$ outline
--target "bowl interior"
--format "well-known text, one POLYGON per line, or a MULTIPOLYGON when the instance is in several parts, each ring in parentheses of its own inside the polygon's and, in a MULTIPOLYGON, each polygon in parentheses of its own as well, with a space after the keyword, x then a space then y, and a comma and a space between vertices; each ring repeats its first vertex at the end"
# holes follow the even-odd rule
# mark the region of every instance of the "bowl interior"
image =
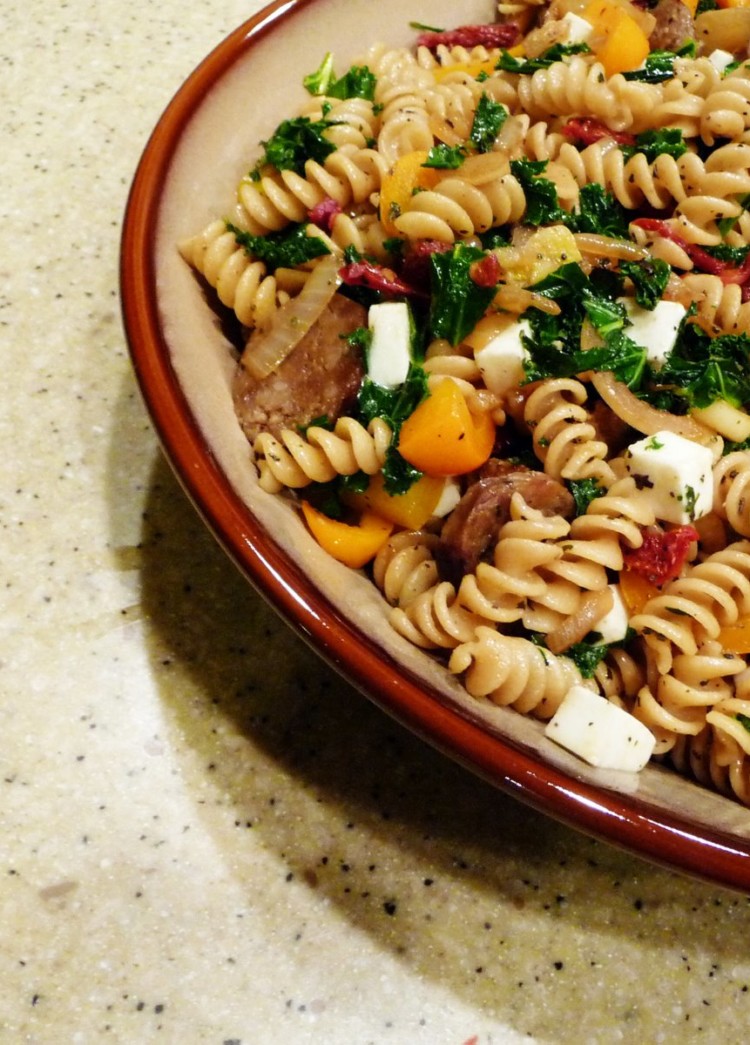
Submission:
MULTIPOLYGON (((143 394, 167 455, 191 499, 236 564, 310 644, 367 695, 417 733, 476 772, 542 810, 588 832, 667 865, 741 890, 750 887, 750 811, 654 764, 637 776, 591 770, 544 738, 541 725, 508 710, 472 699, 439 662, 402 640, 388 625, 386 604, 372 582, 330 559, 308 534, 297 513, 286 502, 259 489, 247 442, 236 422, 231 397, 234 357, 214 310, 175 245, 230 209, 237 182, 259 155, 259 144, 284 118, 296 114, 306 97, 301 77, 317 68, 325 52, 331 51, 340 70, 362 57, 369 44, 408 45, 415 37, 408 21, 450 26, 456 24, 455 5, 444 0, 411 3, 406 16, 402 4, 388 0, 289 0, 272 4, 235 31, 207 57, 170 103, 149 141, 134 180, 124 226, 121 263, 123 314, 134 363, 143 394)), ((495 4, 471 0, 461 5, 461 23, 492 21, 495 4)))

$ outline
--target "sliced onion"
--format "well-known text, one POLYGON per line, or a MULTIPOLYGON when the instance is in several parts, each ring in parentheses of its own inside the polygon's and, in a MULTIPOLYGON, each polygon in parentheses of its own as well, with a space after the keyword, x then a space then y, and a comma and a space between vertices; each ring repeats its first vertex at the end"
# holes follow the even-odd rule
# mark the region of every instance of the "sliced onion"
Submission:
POLYGON ((634 429, 646 435, 652 435, 660 431, 670 431, 700 444, 715 447, 717 440, 716 434, 692 417, 676 415, 654 407, 640 399, 610 372, 596 371, 591 376, 592 383, 601 397, 614 413, 634 429))
POLYGON ((582 253, 619 260, 641 261, 649 257, 647 250, 629 241, 616 239, 593 233, 576 233, 574 236, 577 246, 582 253))
POLYGON ((587 592, 582 598, 577 611, 568 617, 547 635, 546 642, 548 648, 552 653, 560 654, 582 640, 603 617, 612 609, 614 602, 612 590, 607 587, 598 591, 587 592))
POLYGON ((268 330, 253 332, 242 355, 242 365, 256 380, 262 380, 278 368, 310 329, 327 307, 342 282, 338 272, 342 262, 339 256, 331 254, 326 256, 316 264, 299 294, 278 309, 268 330))

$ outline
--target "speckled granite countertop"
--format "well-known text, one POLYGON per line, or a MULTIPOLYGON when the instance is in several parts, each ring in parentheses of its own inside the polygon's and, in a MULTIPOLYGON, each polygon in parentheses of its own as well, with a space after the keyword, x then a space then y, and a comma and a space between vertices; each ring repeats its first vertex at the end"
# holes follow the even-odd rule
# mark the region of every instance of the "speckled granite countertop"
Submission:
POLYGON ((736 1042, 750 1023, 750 904, 745 898, 677 877, 565 829, 490 789, 401 730, 325 668, 249 589, 205 532, 161 457, 131 373, 120 322, 117 279, 119 230, 129 182, 148 133, 174 90, 203 54, 261 4, 232 0, 219 3, 5 0, 1 17, 3 170, 0 311, 5 379, 1 398, 2 644, 0 648, 0 1042, 41 1044, 163 1042, 258 1045, 273 1043, 484 1045, 491 1043, 736 1042))

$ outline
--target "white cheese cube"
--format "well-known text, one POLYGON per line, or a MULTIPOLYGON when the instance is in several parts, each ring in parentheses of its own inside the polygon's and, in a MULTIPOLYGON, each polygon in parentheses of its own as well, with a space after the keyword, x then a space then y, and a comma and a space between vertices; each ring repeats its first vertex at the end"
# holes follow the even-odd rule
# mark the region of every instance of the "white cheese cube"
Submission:
POLYGON ((623 454, 628 473, 633 476, 637 487, 645 492, 657 519, 677 524, 688 524, 712 511, 714 486, 712 469, 714 456, 709 448, 669 431, 660 431, 630 445, 623 454))
POLYGON ((568 692, 555 714, 544 729, 546 736, 593 766, 604 769, 638 772, 648 763, 655 746, 655 738, 648 728, 626 711, 583 685, 574 685, 568 692))
POLYGON ((723 73, 728 66, 736 59, 732 53, 722 49, 716 49, 708 55, 708 60, 718 72, 723 73))
POLYGON ((593 30, 592 24, 584 18, 572 12, 567 12, 560 20, 567 29, 565 42, 569 44, 586 42, 590 36, 593 30))
POLYGON ((523 363, 529 356, 521 341, 521 335, 531 336, 531 328, 527 319, 512 322, 497 334, 482 347, 475 351, 475 359, 487 387, 496 394, 503 395, 520 384, 525 376, 523 363))
POLYGON ((643 309, 631 298, 623 297, 618 300, 624 305, 628 318, 632 325, 625 328, 625 334, 637 344, 646 349, 648 362, 656 369, 660 369, 669 353, 674 347, 680 325, 686 314, 685 307, 676 302, 663 300, 658 302, 653 310, 643 309))
POLYGON ((395 388, 405 382, 411 359, 412 323, 408 305, 404 302, 384 302, 370 306, 368 313, 368 324, 372 337, 367 356, 367 365, 368 375, 372 381, 386 388, 395 388))
POLYGON ((619 584, 609 584, 613 599, 613 606, 595 625, 593 631, 600 636, 600 641, 607 644, 619 642, 625 638, 627 633, 629 617, 627 608, 621 594, 619 584))

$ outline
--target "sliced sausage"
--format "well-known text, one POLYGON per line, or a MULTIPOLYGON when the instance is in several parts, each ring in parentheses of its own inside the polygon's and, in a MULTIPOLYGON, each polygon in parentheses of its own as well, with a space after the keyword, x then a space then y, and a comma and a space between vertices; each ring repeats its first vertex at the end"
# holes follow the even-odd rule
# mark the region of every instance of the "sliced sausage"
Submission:
POLYGON ((650 50, 663 50, 675 52, 688 41, 694 38, 695 34, 693 17, 687 5, 680 0, 660 0, 650 13, 656 18, 656 24, 649 37, 650 50))
POLYGON ((485 554, 494 546, 499 530, 509 517, 511 497, 515 492, 519 492, 528 505, 542 511, 546 515, 561 515, 569 519, 574 513, 574 500, 567 488, 561 483, 544 473, 493 458, 478 479, 469 486, 459 503, 443 525, 436 551, 436 557, 442 577, 457 585, 464 574, 473 572, 485 554))
POLYGON ((327 309, 277 369, 261 381, 255 380, 240 363, 234 381, 233 393, 236 414, 248 439, 253 442, 260 432, 267 431, 278 437, 284 429, 303 427, 315 419, 325 417, 332 422, 352 409, 364 375, 364 365, 360 351, 350 344, 345 336, 368 322, 365 307, 337 293, 327 309))

